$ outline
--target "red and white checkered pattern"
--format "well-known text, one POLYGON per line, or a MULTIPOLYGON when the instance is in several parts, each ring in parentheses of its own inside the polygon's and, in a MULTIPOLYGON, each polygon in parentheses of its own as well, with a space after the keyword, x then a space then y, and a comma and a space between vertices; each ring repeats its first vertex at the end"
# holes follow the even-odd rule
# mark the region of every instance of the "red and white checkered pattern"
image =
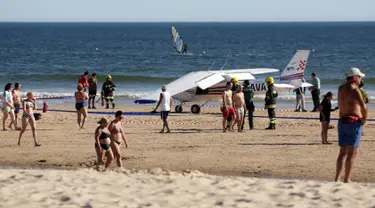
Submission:
POLYGON ((295 70, 299 71, 299 70, 303 71, 306 67, 306 64, 307 60, 301 60, 299 64, 299 67, 295 70))

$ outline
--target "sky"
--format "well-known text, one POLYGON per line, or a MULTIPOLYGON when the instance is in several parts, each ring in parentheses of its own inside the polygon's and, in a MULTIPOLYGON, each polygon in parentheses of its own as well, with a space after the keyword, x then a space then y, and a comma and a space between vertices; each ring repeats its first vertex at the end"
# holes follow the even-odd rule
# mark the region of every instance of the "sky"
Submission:
POLYGON ((240 22, 287 21, 375 21, 375 12, 371 11, 375 8, 375 0, 184 0, 76 0, 0 0, 0 22, 194 22, 198 21, 207 22, 238 21, 240 22))

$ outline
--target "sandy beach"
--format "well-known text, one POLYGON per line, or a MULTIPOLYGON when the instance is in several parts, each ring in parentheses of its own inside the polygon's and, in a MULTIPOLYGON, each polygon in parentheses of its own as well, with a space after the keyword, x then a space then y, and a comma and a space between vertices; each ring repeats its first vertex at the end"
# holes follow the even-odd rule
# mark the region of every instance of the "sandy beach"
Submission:
MULTIPOLYGON (((160 116, 126 116, 124 127, 128 140, 129 148, 122 147, 123 164, 125 168, 133 169, 142 169, 161 168, 174 171, 191 170, 197 170, 207 173, 223 175, 252 176, 284 178, 304 178, 332 180, 335 172, 335 162, 338 152, 336 128, 329 130, 329 140, 335 144, 322 146, 320 136, 320 124, 318 120, 278 119, 276 131, 270 131, 262 130, 267 126, 268 118, 255 118, 255 130, 241 133, 222 133, 221 126, 221 116, 216 108, 203 108, 204 112, 199 115, 193 115, 189 113, 173 114, 169 117, 171 124, 172 134, 160 134, 161 123, 160 116)), ((42 144, 42 148, 34 148, 30 128, 25 132, 21 147, 17 147, 18 132, 11 130, 0 134, 1 145, 0 165, 5 166, 57 167, 66 168, 94 167, 96 156, 94 150, 94 131, 97 125, 96 123, 103 115, 89 114, 87 125, 84 130, 78 130, 75 113, 63 112, 55 112, 51 111, 42 114, 42 119, 37 121, 38 137, 42 144)), ((372 137, 374 133, 374 122, 367 122, 353 173, 353 181, 364 182, 375 182, 375 177, 374 173, 375 163, 374 141, 372 137)), ((317 113, 296 113, 289 109, 281 109, 276 116, 317 117, 317 113)), ((125 112, 147 112, 151 108, 130 105, 120 108, 125 112)), ((255 116, 267 116, 264 111, 256 111, 255 116)), ((98 109, 97 111, 114 112, 110 110, 98 109)), ((374 111, 370 111, 369 118, 373 117, 374 111)), ((57 109, 74 110, 70 108, 55 108, 57 109)), ((112 120, 113 115, 104 115, 112 120)), ((336 125, 337 121, 332 121, 332 125, 336 125)), ((332 117, 337 117, 336 111, 332 117)))
MULTIPOLYGON (((309 207, 358 206, 370 207, 373 196, 373 185, 361 183, 374 182, 375 157, 374 148, 374 122, 367 122, 353 173, 352 181, 360 183, 347 185, 340 183, 331 183, 335 173, 335 162, 338 152, 336 128, 329 130, 329 140, 335 144, 322 146, 320 136, 320 122, 315 120, 278 119, 276 131, 265 131, 268 122, 267 118, 255 118, 255 131, 222 133, 221 118, 217 108, 204 108, 200 116, 188 113, 171 114, 170 119, 172 134, 159 134, 161 126, 159 114, 143 116, 126 116, 124 125, 129 147, 122 146, 122 161, 125 169, 118 170, 113 163, 110 171, 103 173, 94 171, 96 156, 94 149, 94 131, 101 116, 112 119, 113 115, 89 114, 85 130, 78 130, 75 112, 54 112, 52 108, 48 113, 42 113, 42 119, 37 122, 38 138, 43 147, 34 147, 30 129, 25 132, 21 147, 17 147, 18 131, 9 130, 0 134, 1 145, 0 166, 13 168, 0 170, 1 182, 3 186, 1 195, 4 207, 21 207, 26 204, 49 206, 94 207, 108 205, 117 205, 121 207, 208 207, 218 206, 229 207, 267 207, 271 206, 288 207, 300 207, 305 204, 309 207), (10 194, 19 198, 8 199, 10 194), (177 200, 175 196, 186 196, 177 200), (74 169, 69 171, 56 169, 74 169), (21 186, 30 188, 17 189, 21 186), (21 197, 30 195, 34 197, 21 197)), ((317 113, 296 113, 291 109, 279 109, 277 116, 292 117, 317 118, 317 113)), ((130 105, 120 108, 125 112, 148 112, 151 108, 130 105)), ((255 116, 266 116, 266 112, 260 110, 255 112, 255 116)), ((110 110, 97 109, 90 112, 114 112, 110 110)), ((54 109, 72 111, 73 109, 60 107, 54 109)), ((373 117, 374 111, 371 111, 369 117, 373 117)), ((337 117, 336 111, 332 117, 337 117)), ((331 121, 335 126, 337 121, 331 121)))
POLYGON ((350 184, 297 180, 283 180, 214 176, 195 171, 188 173, 179 173, 163 170, 159 168, 148 171, 121 170, 106 172, 98 172, 90 169, 73 171, 61 170, 24 170, 10 169, 0 170, 0 183, 1 187, 0 196, 2 207, 125 207, 129 208, 144 207, 268 207, 374 207, 374 203, 375 184, 350 184))

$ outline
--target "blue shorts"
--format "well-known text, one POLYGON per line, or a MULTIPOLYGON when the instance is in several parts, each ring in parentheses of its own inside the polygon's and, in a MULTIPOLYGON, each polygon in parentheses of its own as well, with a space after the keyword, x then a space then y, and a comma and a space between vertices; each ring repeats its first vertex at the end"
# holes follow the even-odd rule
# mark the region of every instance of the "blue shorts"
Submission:
POLYGON ((349 122, 346 122, 345 119, 340 119, 338 122, 338 140, 339 146, 350 146, 359 147, 362 134, 362 125, 361 120, 354 121, 353 123, 349 122))

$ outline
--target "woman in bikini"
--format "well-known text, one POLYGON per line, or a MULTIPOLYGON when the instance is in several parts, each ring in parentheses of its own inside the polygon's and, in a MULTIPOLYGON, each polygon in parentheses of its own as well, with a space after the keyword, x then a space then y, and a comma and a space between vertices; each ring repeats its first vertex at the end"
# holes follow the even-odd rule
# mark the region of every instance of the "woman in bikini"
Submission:
POLYGON ((82 84, 78 84, 77 89, 79 91, 75 92, 76 105, 75 103, 75 105, 77 112, 77 122, 79 126, 80 129, 83 129, 87 115, 87 99, 89 98, 87 94, 88 93, 83 92, 84 88, 82 84), (82 118, 81 118, 83 115, 83 121, 82 118), (82 120, 82 124, 81 122, 82 120))
POLYGON ((104 118, 102 118, 98 123, 101 125, 95 129, 95 147, 97 155, 97 168, 99 171, 99 165, 100 165, 104 164, 103 159, 103 157, 104 153, 107 158, 105 165, 105 168, 109 168, 114 158, 113 154, 110 147, 111 142, 110 138, 111 134, 108 129, 108 120, 104 118))
POLYGON ((331 112, 336 110, 339 108, 337 107, 333 109, 332 108, 331 101, 333 97, 333 96, 332 92, 328 92, 324 97, 324 98, 319 107, 320 115, 320 120, 322 128, 321 135, 322 140, 322 144, 333 144, 329 142, 328 141, 328 131, 330 120, 331 112))
POLYGON ((23 102, 23 108, 22 123, 22 127, 21 131, 19 135, 18 145, 22 144, 21 143, 21 138, 27 127, 28 123, 30 124, 34 140, 35 147, 42 146, 37 142, 36 135, 36 122, 34 116, 33 110, 36 110, 37 108, 36 104, 36 100, 34 99, 32 91, 27 93, 27 97, 23 102))
POLYGON ((127 147, 126 137, 123 131, 122 124, 123 118, 123 112, 121 111, 117 111, 115 114, 115 120, 112 121, 109 126, 109 130, 111 133, 111 148, 114 154, 115 159, 116 157, 116 162, 118 167, 122 167, 121 158, 121 150, 120 152, 121 138, 124 142, 126 147, 127 147))

